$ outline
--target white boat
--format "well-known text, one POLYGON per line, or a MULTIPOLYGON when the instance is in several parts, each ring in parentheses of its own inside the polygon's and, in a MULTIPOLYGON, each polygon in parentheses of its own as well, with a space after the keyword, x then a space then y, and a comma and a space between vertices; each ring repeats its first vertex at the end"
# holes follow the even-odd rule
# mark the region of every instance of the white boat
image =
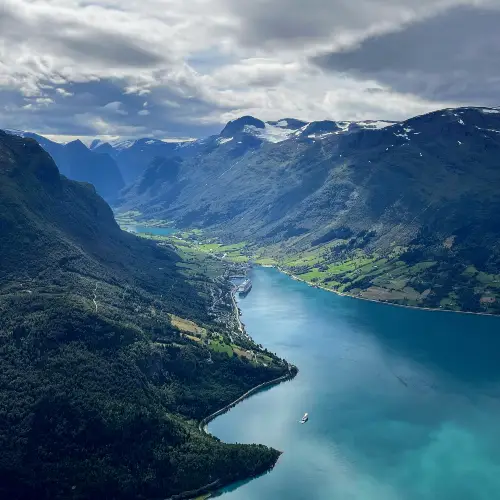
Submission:
POLYGON ((308 413, 305 413, 301 420, 300 421, 301 424, 303 424, 307 422, 308 420, 308 413))
POLYGON ((246 279, 238 288, 237 290, 238 290, 240 296, 248 294, 248 293, 252 287, 252 283, 250 279, 246 279))

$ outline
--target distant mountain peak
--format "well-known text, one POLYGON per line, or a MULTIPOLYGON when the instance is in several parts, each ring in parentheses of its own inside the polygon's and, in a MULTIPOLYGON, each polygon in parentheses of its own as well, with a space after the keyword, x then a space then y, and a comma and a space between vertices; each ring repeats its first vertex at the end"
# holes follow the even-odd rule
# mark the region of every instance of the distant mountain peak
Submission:
POLYGON ((108 144, 107 142, 103 141, 100 139, 93 139, 90 144, 89 147, 90 150, 93 150, 99 147, 105 145, 103 144, 108 144))
POLYGON ((266 125, 264 122, 251 116, 243 116, 243 117, 230 121, 225 127, 222 131, 220 135, 223 137, 231 137, 239 133, 243 133, 245 131, 245 127, 254 127, 258 129, 264 129, 266 125))
POLYGON ((87 152, 90 150, 89 149, 80 139, 76 139, 76 140, 70 142, 66 144, 66 147, 74 152, 77 151, 83 151, 87 152))
POLYGON ((90 148, 92 152, 94 152, 98 154, 108 154, 113 157, 114 157, 115 150, 110 143, 106 142, 102 142, 96 146, 92 148, 93 147, 90 148))

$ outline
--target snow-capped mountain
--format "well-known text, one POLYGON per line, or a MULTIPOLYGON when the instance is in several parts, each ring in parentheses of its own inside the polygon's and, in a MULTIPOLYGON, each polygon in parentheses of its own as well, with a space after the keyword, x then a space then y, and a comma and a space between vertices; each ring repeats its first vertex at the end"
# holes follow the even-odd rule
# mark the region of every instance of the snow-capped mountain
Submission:
POLYGON ((265 142, 278 143, 299 137, 319 138, 323 138, 329 135, 335 135, 357 131, 365 129, 370 130, 384 128, 395 124, 399 122, 375 120, 357 121, 330 121, 326 120, 322 121, 306 122, 289 118, 276 121, 265 122, 250 116, 245 116, 229 122, 223 130, 217 140, 217 144, 226 144, 235 138, 233 137, 242 134, 247 134, 265 142))
POLYGON ((154 165, 123 191, 119 203, 122 210, 137 209, 145 216, 172 220, 177 227, 198 227, 229 242, 246 242, 253 248, 271 248, 273 257, 294 262, 293 274, 320 276, 320 284, 365 297, 379 294, 385 300, 437 308, 442 306, 500 313, 500 294, 496 285, 500 268, 500 226, 498 219, 500 204, 500 108, 459 108, 440 110, 399 122, 371 121, 347 122, 324 121, 305 123, 288 121, 265 122, 252 117, 243 117, 228 123, 221 134, 197 143, 198 151, 194 159, 154 165), (334 263, 351 261, 356 267, 330 271, 334 263), (376 265, 356 268, 365 258, 376 265), (384 267, 386 275, 380 276, 377 267, 384 267))

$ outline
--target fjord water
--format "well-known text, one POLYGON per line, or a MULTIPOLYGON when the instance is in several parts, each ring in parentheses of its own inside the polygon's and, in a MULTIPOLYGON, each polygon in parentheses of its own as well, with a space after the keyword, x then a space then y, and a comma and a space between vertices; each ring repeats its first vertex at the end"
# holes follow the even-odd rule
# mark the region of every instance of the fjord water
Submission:
POLYGON ((225 500, 318 499, 341 500, 488 500, 500 498, 500 318, 406 309, 343 297, 297 282, 273 269, 258 268, 252 272, 253 288, 239 303, 248 332, 259 343, 298 366, 301 371, 294 380, 265 391, 245 401, 210 424, 209 431, 225 442, 260 443, 272 446, 284 452, 273 471, 252 481, 225 489, 221 496, 225 500), (311 416, 305 425, 297 423, 306 411, 311 416))
POLYGON ((131 225, 133 226, 126 226, 126 229, 131 232, 137 233, 148 234, 146 233, 152 234, 158 236, 166 236, 174 233, 176 230, 172 228, 161 227, 143 226, 131 225))

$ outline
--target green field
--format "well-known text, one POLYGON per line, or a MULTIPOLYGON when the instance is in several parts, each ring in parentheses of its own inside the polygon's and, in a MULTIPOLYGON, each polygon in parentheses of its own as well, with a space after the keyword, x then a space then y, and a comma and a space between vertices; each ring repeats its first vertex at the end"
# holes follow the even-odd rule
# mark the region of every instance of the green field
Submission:
POLYGON ((232 348, 230 345, 220 342, 221 341, 212 340, 210 343, 210 349, 216 352, 226 353, 229 357, 232 357, 234 353, 232 348))
MULTIPOLYGON (((462 280, 461 293, 457 295, 453 289, 445 290, 441 284, 450 281, 450 271, 457 280, 457 274, 450 270, 450 264, 431 259, 408 263, 400 259, 408 248, 396 245, 383 255, 356 249, 346 255, 336 256, 336 249, 345 244, 346 240, 336 240, 297 252, 289 242, 276 243, 265 248, 246 242, 226 244, 200 230, 190 230, 168 236, 140 235, 145 238, 156 240, 161 244, 170 245, 182 256, 183 262, 178 264, 186 275, 194 272, 202 263, 203 273, 215 278, 227 264, 239 265, 252 262, 258 265, 275 266, 309 283, 336 291, 362 297, 408 305, 455 310, 470 309, 472 302, 477 310, 484 312, 494 312, 500 299, 500 275, 479 272, 473 265, 465 266, 458 274, 458 278, 462 280)), ((122 221, 135 217, 136 212, 120 215, 122 221)))

